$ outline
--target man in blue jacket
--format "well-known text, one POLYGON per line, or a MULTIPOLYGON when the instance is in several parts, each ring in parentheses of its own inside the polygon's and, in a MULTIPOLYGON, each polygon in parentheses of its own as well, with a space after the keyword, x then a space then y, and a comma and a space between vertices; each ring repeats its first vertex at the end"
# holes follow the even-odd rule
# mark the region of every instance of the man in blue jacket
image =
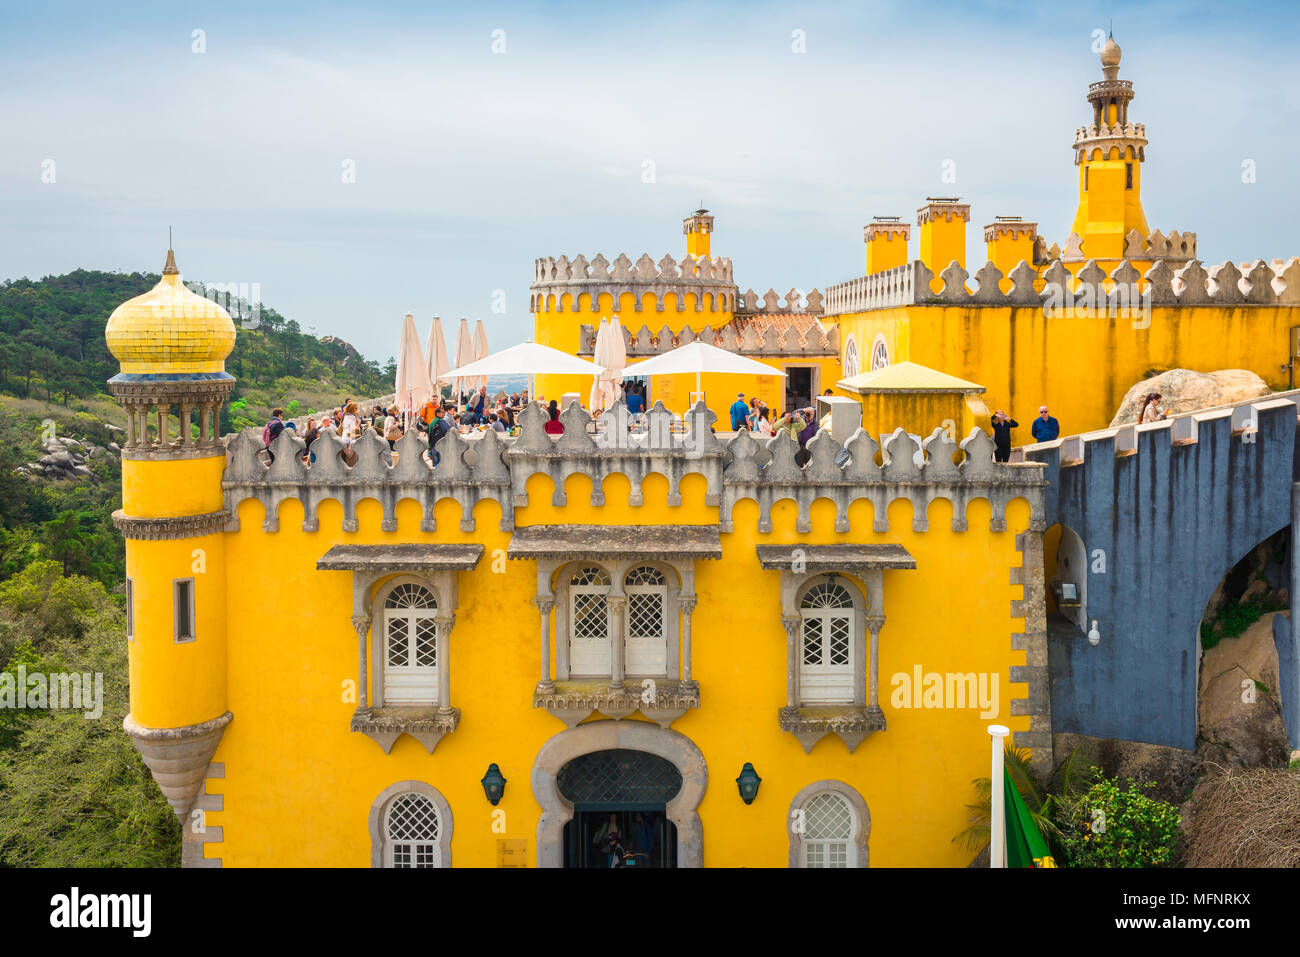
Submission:
POLYGON ((744 392, 738 393, 736 402, 729 408, 732 431, 739 431, 747 427, 746 422, 749 411, 749 407, 744 399, 744 392))
POLYGON ((1039 416, 1033 423, 1031 431, 1035 442, 1040 443, 1054 440, 1059 437, 1060 429, 1058 420, 1054 417, 1050 416, 1048 408, 1045 404, 1039 408, 1039 416))

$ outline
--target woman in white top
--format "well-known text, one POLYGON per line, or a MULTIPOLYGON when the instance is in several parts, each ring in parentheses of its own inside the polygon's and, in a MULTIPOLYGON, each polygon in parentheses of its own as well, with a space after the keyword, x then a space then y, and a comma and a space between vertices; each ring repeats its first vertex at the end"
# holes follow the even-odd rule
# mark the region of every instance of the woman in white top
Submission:
POLYGON ((351 403, 346 407, 341 426, 341 438, 345 447, 350 447, 360 435, 360 423, 355 403, 351 403))
POLYGON ((773 427, 769 419, 769 409, 765 405, 759 408, 756 419, 756 430, 763 436, 769 437, 774 434, 773 427))

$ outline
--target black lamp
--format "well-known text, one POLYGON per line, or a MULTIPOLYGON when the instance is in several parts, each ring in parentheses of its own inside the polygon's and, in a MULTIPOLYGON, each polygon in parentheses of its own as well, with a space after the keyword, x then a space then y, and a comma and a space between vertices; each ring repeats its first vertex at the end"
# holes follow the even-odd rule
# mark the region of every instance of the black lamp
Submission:
POLYGON ((507 781, 502 775, 497 763, 491 763, 485 775, 481 781, 488 801, 495 807, 502 799, 507 781))
POLYGON ((755 799, 762 779, 757 774, 751 762, 746 762, 742 769, 740 776, 736 780, 740 795, 746 805, 751 805, 755 799))

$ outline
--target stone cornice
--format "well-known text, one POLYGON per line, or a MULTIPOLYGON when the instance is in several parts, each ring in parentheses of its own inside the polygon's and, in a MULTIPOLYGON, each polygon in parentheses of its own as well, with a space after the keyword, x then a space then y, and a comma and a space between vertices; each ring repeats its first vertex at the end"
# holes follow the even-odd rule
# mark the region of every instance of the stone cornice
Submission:
POLYGON ((213 534, 222 531, 230 516, 224 509, 199 515, 167 517, 140 517, 128 516, 120 509, 113 512, 112 517, 115 526, 125 538, 136 540, 168 540, 190 538, 213 534))

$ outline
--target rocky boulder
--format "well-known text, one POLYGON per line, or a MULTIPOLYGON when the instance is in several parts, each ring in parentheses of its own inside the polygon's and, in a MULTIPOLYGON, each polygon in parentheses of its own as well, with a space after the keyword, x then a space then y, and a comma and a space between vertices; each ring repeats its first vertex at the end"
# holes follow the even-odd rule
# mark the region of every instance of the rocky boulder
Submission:
POLYGON ((1198 696, 1198 734, 1203 758, 1228 768, 1285 767, 1290 751, 1279 699, 1278 659, 1273 637, 1272 614, 1266 614, 1235 638, 1225 638, 1204 653, 1201 660, 1198 696))
POLYGON ((1162 395, 1161 408, 1170 408, 1173 415, 1270 395, 1271 391, 1267 384, 1256 374, 1247 370, 1223 370, 1207 373, 1184 369, 1174 369, 1137 383, 1129 389, 1110 424, 1111 428, 1136 422, 1143 401, 1147 394, 1154 392, 1162 395))

